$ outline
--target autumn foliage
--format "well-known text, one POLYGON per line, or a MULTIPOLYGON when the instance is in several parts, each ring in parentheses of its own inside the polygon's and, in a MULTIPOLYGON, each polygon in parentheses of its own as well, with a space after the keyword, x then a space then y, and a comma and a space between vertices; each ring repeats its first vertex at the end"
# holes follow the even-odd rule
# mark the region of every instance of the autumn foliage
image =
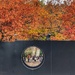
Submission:
POLYGON ((50 39, 53 40, 75 40, 75 2, 73 2, 71 6, 61 5, 61 7, 58 6, 60 5, 54 6, 50 3, 48 5, 44 5, 40 2, 38 0, 34 0, 30 2, 28 2, 26 3, 27 0, 0 0, 0 40, 3 41, 7 41, 24 40, 46 40, 46 38, 47 34, 51 34, 51 35, 50 39))
POLYGON ((64 39, 71 40, 75 40, 75 2, 74 2, 70 5, 72 6, 69 6, 65 7, 65 13, 62 17, 63 23, 62 21, 62 26, 64 29, 63 35, 67 38, 64 39))

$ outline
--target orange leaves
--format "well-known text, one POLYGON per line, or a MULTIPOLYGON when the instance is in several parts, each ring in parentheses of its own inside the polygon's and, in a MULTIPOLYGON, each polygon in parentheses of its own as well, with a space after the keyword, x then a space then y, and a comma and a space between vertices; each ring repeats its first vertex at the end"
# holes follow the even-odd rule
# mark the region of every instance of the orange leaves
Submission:
POLYGON ((2 33, 0 31, 0 41, 2 38, 2 33))
POLYGON ((65 40, 66 36, 62 35, 64 34, 58 33, 54 36, 56 37, 51 37, 52 40, 56 40, 60 41, 61 40, 65 40))
POLYGON ((39 6, 36 6, 36 8, 34 3, 36 2, 33 2, 33 4, 25 4, 21 2, 23 1, 19 0, 14 0, 16 1, 12 0, 11 1, 9 0, 5 1, 5 0, 2 2, 1 1, 2 6, 1 5, 0 11, 0 15, 1 29, 3 33, 3 37, 4 36, 2 40, 5 41, 9 41, 17 39, 18 40, 22 40, 20 39, 24 40, 28 38, 33 38, 33 36, 36 37, 38 37, 40 33, 42 34, 46 32, 47 34, 47 29, 49 26, 48 27, 49 21, 47 22, 46 20, 48 17, 49 16, 47 11, 45 11, 45 9, 39 6), (44 31, 42 31, 42 28, 44 28, 44 31), (4 1, 4 4, 2 4, 3 3, 4 1), (45 19, 45 23, 44 21, 45 19))
POLYGON ((53 5, 49 4, 47 10, 50 11, 51 17, 50 16, 51 30, 51 34, 53 34, 53 36, 51 36, 51 40, 75 40, 75 25, 74 27, 75 23, 75 2, 73 2, 71 6, 64 6, 62 5, 61 7, 57 6, 51 6, 53 5), (50 6, 50 7, 49 8, 49 6, 50 6), (64 38, 64 36, 65 36, 65 37, 64 38))
POLYGON ((75 2, 74 4, 73 2, 71 6, 63 6, 62 4, 60 8, 57 4, 57 6, 52 6, 54 5, 49 4, 45 6, 42 6, 41 3, 38 2, 38 0, 34 0, 30 2, 26 3, 29 0, 2 0, 4 1, 0 1, 0 38, 2 38, 2 41, 7 41, 24 40, 46 40, 46 35, 50 33, 52 34, 51 39, 52 40, 64 40, 68 39, 70 40, 75 39, 75 2), (3 36, 5 37, 2 37, 3 36))
POLYGON ((73 2, 71 6, 66 6, 65 9, 65 14, 63 14, 63 16, 62 21, 63 19, 62 27, 65 28, 64 33, 63 31, 64 36, 66 36, 65 40, 66 39, 71 40, 75 40, 75 24, 74 26, 75 22, 75 2, 73 2))

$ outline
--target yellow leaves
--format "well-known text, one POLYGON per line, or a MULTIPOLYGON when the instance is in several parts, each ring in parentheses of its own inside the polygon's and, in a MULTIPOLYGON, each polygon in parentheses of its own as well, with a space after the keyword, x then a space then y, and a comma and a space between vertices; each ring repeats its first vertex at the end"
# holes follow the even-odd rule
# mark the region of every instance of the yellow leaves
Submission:
POLYGON ((40 31, 39 29, 31 29, 31 31, 30 29, 28 33, 34 35, 36 35, 41 32, 40 31))

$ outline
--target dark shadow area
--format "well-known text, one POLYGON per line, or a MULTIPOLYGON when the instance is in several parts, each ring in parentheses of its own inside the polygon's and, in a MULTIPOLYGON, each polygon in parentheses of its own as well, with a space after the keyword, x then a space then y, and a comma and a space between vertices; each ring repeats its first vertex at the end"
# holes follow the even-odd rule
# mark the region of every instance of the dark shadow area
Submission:
POLYGON ((75 64, 74 66, 75 62, 75 42, 71 41, 62 41, 64 42, 61 41, 57 42, 59 41, 56 41, 52 42, 52 75, 75 75, 75 64))
POLYGON ((75 42, 73 41, 17 41, 15 42, 10 43, 8 42, 0 42, 0 75, 25 75, 23 74, 30 75, 75 75, 75 42), (35 46, 41 48, 45 55, 45 60, 43 65, 39 68, 35 70, 31 70, 25 67, 22 63, 21 59, 21 55, 25 48, 26 49, 27 47, 31 47, 29 46, 35 46))
POLYGON ((51 42, 49 41, 17 41, 12 43, 6 42, 0 42, 0 55, 1 53, 0 58, 0 74, 3 75, 25 75, 23 74, 30 75, 36 75, 34 74, 38 75, 42 74, 40 75, 50 75, 51 73, 51 42), (27 47, 31 47, 29 46, 35 46, 40 48, 40 50, 41 48, 45 55, 45 60, 42 66, 39 68, 35 70, 30 70, 23 65, 21 59, 21 55, 25 48, 26 50, 27 47))

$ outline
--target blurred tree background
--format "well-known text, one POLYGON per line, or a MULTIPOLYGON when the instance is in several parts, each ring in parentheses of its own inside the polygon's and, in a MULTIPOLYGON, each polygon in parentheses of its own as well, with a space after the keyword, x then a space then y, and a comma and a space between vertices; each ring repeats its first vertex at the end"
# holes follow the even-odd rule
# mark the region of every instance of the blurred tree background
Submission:
POLYGON ((75 40, 75 1, 69 6, 65 5, 67 4, 62 4, 61 6, 57 5, 52 5, 50 1, 46 6, 41 0, 41 2, 37 0, 0 0, 0 40, 3 41, 8 41, 12 42, 16 40, 44 40, 48 39, 45 37, 49 34, 51 34, 50 40, 75 40))

